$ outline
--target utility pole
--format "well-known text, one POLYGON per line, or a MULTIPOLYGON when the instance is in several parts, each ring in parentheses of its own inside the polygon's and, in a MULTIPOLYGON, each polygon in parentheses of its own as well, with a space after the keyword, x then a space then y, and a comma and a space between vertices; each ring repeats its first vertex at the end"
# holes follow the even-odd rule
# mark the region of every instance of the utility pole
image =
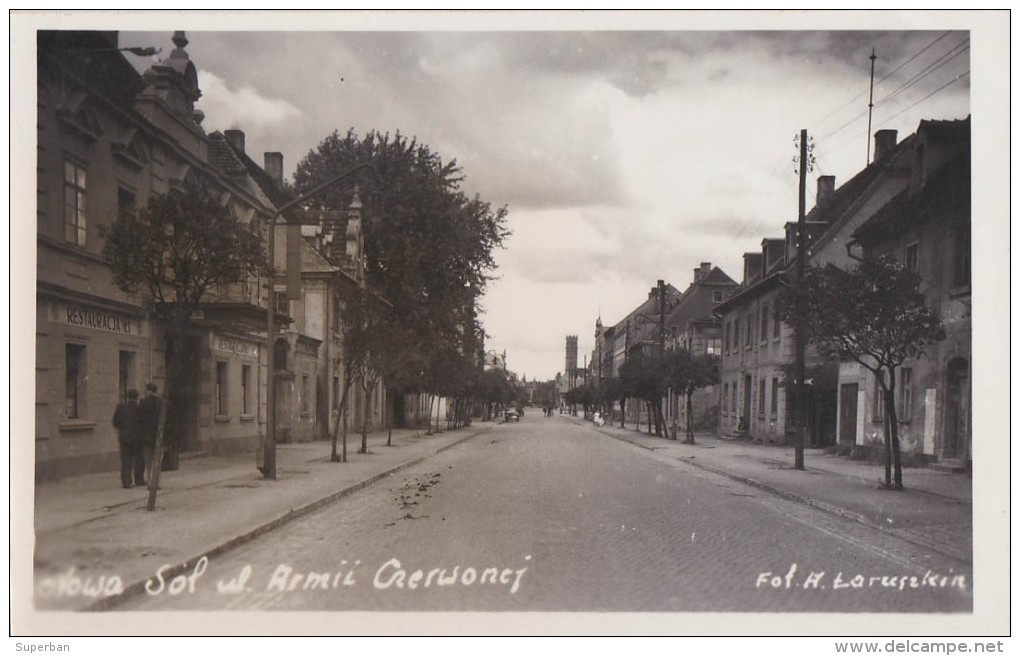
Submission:
MULTIPOLYGON (((795 469, 804 470, 805 421, 807 412, 804 395, 805 361, 806 342, 804 331, 795 321, 795 398, 794 411, 796 426, 795 469)), ((796 283, 799 288, 802 284, 805 274, 806 246, 807 237, 806 230, 806 177, 808 165, 807 157, 808 151, 808 137, 806 128, 800 131, 799 188, 799 202, 797 240, 796 283)))
POLYGON ((874 48, 869 58, 871 61, 871 68, 868 113, 868 128, 866 137, 867 145, 867 152, 865 166, 866 168, 871 161, 870 154, 871 138, 873 102, 874 76, 874 71, 876 56, 874 48))

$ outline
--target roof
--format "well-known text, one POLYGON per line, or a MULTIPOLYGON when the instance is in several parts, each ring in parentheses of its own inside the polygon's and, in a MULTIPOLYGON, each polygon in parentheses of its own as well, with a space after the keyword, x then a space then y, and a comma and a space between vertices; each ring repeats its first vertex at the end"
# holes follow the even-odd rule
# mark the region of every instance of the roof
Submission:
POLYGON ((692 282, 685 291, 677 304, 668 312, 666 320, 667 325, 678 325, 677 321, 687 313, 686 320, 695 320, 711 316, 713 310, 710 298, 706 302, 706 297, 695 293, 698 287, 724 285, 729 287, 736 288, 738 284, 719 267, 713 267, 707 274, 700 279, 692 282), (699 309, 692 307, 698 300, 710 306, 699 309), (695 314, 699 316, 688 316, 695 314))
POLYGON ((777 288, 783 284, 785 269, 773 273, 749 286, 738 288, 738 292, 731 296, 714 308, 713 312, 720 316, 736 308, 777 288))
POLYGON ((883 206, 880 210, 852 234, 854 241, 871 244, 887 239, 895 238, 913 226, 934 221, 949 225, 960 225, 970 220, 971 184, 970 152, 964 152, 954 157, 938 169, 923 188, 923 193, 912 193, 910 188, 904 190, 883 206))
MULTIPOLYGON (((838 188, 833 191, 828 201, 821 205, 817 205, 804 217, 807 225, 826 225, 823 231, 811 244, 811 248, 816 249, 838 235, 852 216, 854 210, 863 199, 869 197, 869 190, 882 181, 884 175, 903 169, 909 162, 909 158, 916 135, 911 135, 901 141, 880 159, 871 163, 838 188)), ((778 261, 761 274, 760 278, 748 285, 742 285, 738 292, 716 307, 716 314, 725 313, 774 289, 782 283, 784 273, 793 263, 778 261)))

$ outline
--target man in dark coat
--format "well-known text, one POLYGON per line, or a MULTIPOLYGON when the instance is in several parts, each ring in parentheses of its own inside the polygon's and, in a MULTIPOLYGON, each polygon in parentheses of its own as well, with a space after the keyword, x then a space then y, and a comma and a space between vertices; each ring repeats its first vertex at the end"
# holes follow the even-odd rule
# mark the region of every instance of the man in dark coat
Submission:
POLYGON ((141 439, 141 447, 138 454, 138 459, 135 464, 135 480, 137 484, 144 485, 149 478, 156 442, 161 401, 157 394, 159 388, 151 382, 146 385, 146 396, 139 404, 141 439))
POLYGON ((140 419, 137 390, 128 390, 126 401, 118 404, 113 419, 113 425, 117 430, 121 464, 121 480, 123 487, 128 488, 132 487, 132 478, 136 456, 140 443, 140 419))

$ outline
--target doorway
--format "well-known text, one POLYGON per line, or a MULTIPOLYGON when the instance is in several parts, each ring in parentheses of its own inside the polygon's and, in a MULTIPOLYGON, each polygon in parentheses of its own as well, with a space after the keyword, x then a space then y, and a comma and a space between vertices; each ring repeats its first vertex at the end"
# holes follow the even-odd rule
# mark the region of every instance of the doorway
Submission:
POLYGON ((967 360, 960 358, 954 358, 947 367, 946 406, 944 433, 943 457, 947 458, 964 460, 968 459, 970 432, 970 401, 969 366, 967 360))
POLYGON ((857 413, 858 383, 841 384, 839 403, 839 444, 852 445, 856 443, 857 427, 857 413))

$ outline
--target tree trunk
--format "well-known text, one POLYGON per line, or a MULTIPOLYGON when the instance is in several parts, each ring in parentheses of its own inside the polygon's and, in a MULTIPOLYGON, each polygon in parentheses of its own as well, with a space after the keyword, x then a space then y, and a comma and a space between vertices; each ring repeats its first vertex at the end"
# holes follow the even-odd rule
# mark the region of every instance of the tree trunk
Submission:
POLYGON ((363 405, 362 437, 360 450, 359 453, 366 454, 368 453, 367 444, 367 438, 370 409, 370 403, 371 389, 363 385, 364 396, 363 405))
MULTIPOLYGON (((895 370, 890 370, 890 382, 887 397, 886 409, 888 420, 892 458, 893 478, 892 482, 894 489, 902 490, 902 471, 900 445, 898 435, 898 422, 895 404, 895 390, 896 386, 895 375, 895 370)), ((887 486, 889 482, 887 479, 887 486)))
POLYGON ((387 387, 383 389, 384 394, 386 409, 387 440, 387 446, 392 446, 391 440, 392 438, 392 412, 393 408, 392 401, 388 392, 387 387))
POLYGON ((890 415, 893 398, 892 392, 883 385, 883 396, 885 406, 883 416, 883 434, 885 449, 885 485, 888 489, 892 487, 892 447, 890 415))
POLYGON ((625 428, 626 401, 625 397, 621 397, 619 403, 620 401, 621 413, 621 423, 620 428, 623 429, 625 428))
POLYGON ((337 421, 332 432, 331 447, 331 462, 346 462, 346 417, 350 390, 352 382, 344 378, 341 398, 338 405, 338 410, 337 421), (343 429, 343 451, 342 455, 338 453, 338 437, 343 429))
POLYGON ((691 444, 695 444, 692 419, 693 411, 693 404, 692 402, 693 390, 687 390, 685 395, 686 397, 685 409, 686 415, 686 436, 685 443, 691 444))
POLYGON ((158 419, 156 440, 153 453, 153 459, 150 465, 147 507, 148 512, 154 510, 162 467, 162 463, 164 454, 166 421, 172 390, 181 384, 184 342, 188 329, 188 317, 175 315, 170 321, 166 338, 172 351, 167 363, 167 380, 164 389, 158 419))

